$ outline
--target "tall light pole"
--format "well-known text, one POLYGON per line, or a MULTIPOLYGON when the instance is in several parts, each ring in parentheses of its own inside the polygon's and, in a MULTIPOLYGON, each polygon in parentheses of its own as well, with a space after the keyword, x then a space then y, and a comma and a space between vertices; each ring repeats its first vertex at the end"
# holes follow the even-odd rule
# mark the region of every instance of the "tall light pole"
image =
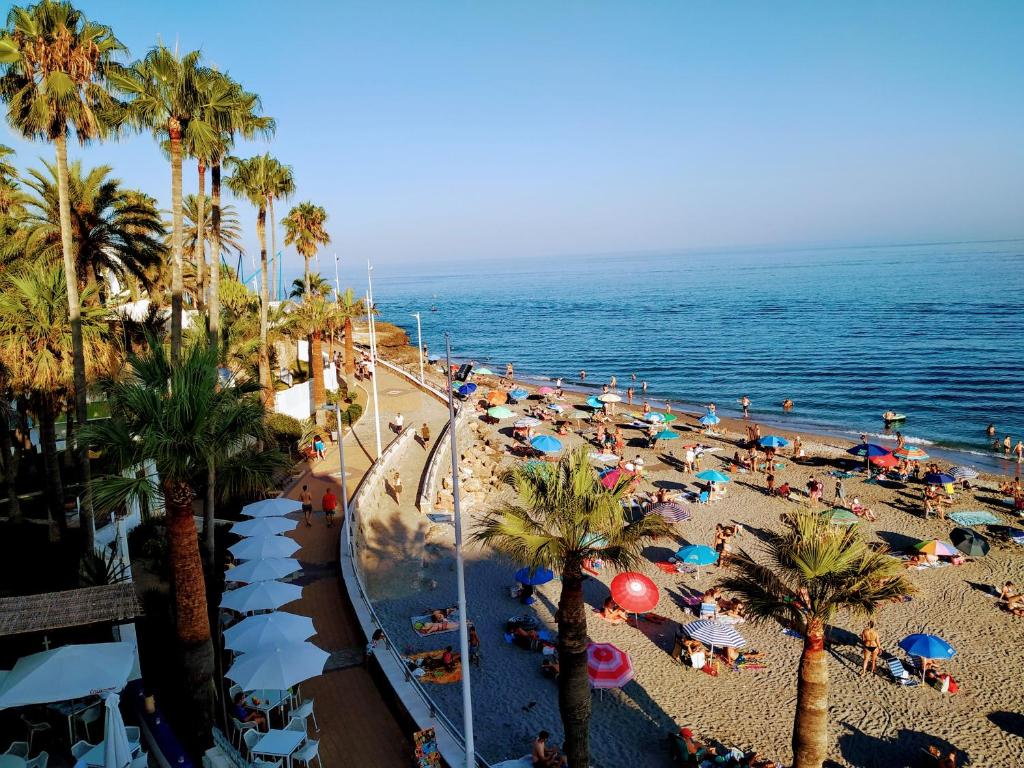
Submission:
POLYGON ((340 465, 343 512, 343 525, 345 525, 346 535, 346 541, 351 543, 351 522, 349 519, 349 509, 347 489, 345 456, 344 455, 344 434, 342 421, 340 404, 336 403, 328 409, 333 409, 336 413, 338 436, 339 461, 340 465))
POLYGON ((335 253, 334 256, 335 261, 336 283, 336 299, 340 300, 341 295, 340 290, 339 263, 338 253, 335 253))
POLYGON ((462 671, 462 692, 464 719, 464 739, 466 763, 467 768, 473 768, 476 764, 473 728, 468 636, 468 614, 466 600, 464 558, 462 542, 462 525, 460 507, 458 464, 454 402, 451 371, 451 346, 449 333, 445 333, 448 383, 449 429, 452 475, 453 505, 455 536, 457 598, 460 620, 459 625, 460 659, 462 671))
POLYGON ((375 326, 373 315, 372 270, 372 265, 368 262, 368 277, 367 310, 370 339, 370 348, 372 371, 371 377, 373 401, 376 451, 375 458, 379 458, 381 454, 380 420, 378 400, 377 373, 377 356, 375 326))
POLYGON ((417 335, 419 358, 419 365, 420 381, 421 385, 425 384, 423 358, 423 349, 421 327, 421 316, 419 312, 411 314, 417 321, 417 335))

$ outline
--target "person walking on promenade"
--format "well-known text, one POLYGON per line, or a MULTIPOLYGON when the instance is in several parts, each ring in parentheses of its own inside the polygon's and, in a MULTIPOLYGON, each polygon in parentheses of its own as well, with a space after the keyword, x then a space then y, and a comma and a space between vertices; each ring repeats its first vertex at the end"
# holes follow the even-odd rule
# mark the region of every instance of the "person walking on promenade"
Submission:
POLYGON ((304 484, 299 498, 306 526, 311 527, 312 525, 311 518, 313 510, 312 496, 308 489, 308 486, 304 484))
POLYGON ((333 522, 337 507, 338 500, 332 489, 329 486, 322 498, 321 502, 327 526, 328 527, 333 527, 333 522))

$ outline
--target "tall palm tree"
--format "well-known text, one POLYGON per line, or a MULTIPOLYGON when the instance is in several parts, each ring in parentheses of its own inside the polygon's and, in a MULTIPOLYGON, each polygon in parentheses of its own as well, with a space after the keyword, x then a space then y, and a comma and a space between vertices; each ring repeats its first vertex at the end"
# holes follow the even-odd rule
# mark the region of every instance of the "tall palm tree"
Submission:
POLYGON ((291 209, 283 221, 285 232, 285 246, 294 245, 299 254, 304 258, 304 284, 306 293, 310 293, 310 261, 320 247, 330 243, 330 236, 325 227, 328 216, 325 209, 310 202, 302 202, 291 209))
POLYGON ((273 181, 272 190, 268 197, 268 211, 270 218, 271 250, 272 266, 275 268, 271 270, 272 275, 273 295, 274 300, 279 300, 278 291, 278 281, 275 276, 281 269, 281 254, 277 252, 276 234, 277 224, 274 211, 274 199, 286 199, 294 193, 295 185, 291 167, 278 163, 274 169, 272 177, 273 181))
MULTIPOLYGON (((183 198, 184 234, 184 248, 186 252, 194 252, 200 230, 207 246, 211 247, 214 240, 212 225, 211 197, 207 195, 201 206, 197 195, 189 194, 183 198), (203 221, 199 221, 201 209, 203 221)), ((236 208, 229 204, 220 206, 221 217, 218 243, 219 257, 245 254, 242 229, 236 208)), ((210 276, 211 282, 214 266, 221 260, 214 257, 211 251, 210 268, 210 276)))
POLYGON ((302 299, 305 295, 330 296, 333 291, 333 286, 321 275, 315 272, 309 275, 307 284, 305 278, 297 278, 293 280, 289 298, 294 299, 302 299))
MULTIPOLYGON (((75 257, 73 249, 68 181, 67 138, 72 131, 82 144, 103 136, 108 128, 104 116, 114 103, 107 88, 107 75, 115 56, 126 50, 109 27, 91 22, 68 2, 41 1, 33 6, 12 6, 0 44, 0 97, 8 105, 8 123, 26 138, 47 140, 54 145, 58 178, 61 250, 66 279, 67 303, 72 333, 75 401, 79 424, 87 421, 86 365, 75 257)), ((91 497, 87 490, 83 498, 81 508, 86 551, 93 548, 93 518, 91 497)), ((87 485, 91 470, 87 448, 79 445, 77 449, 79 471, 87 485)))
POLYGON ((672 533, 667 523, 655 514, 626 524, 620 502, 627 487, 626 481, 609 490, 602 485, 589 461, 589 452, 584 446, 564 455, 556 465, 516 466, 509 472, 509 481, 519 496, 516 501, 504 502, 487 512, 472 537, 515 562, 533 568, 548 568, 561 573, 562 585, 557 612, 559 665, 559 704, 565 735, 565 748, 571 768, 589 767, 589 723, 591 711, 591 695, 587 669, 587 611, 582 592, 584 560, 598 556, 613 569, 629 569, 642 562, 642 546, 654 539, 672 533))
POLYGON ((199 86, 209 71, 200 64, 200 51, 193 51, 182 56, 161 44, 151 49, 144 58, 127 66, 112 66, 108 74, 108 81, 126 98, 119 108, 111 112, 118 126, 151 131, 158 142, 167 140, 170 153, 172 213, 171 355, 176 358, 181 352, 183 297, 183 251, 184 229, 182 199, 182 168, 184 147, 199 144, 204 137, 214 137, 215 129, 201 119, 204 95, 199 86))
MULTIPOLYGON (((77 251, 77 276, 79 288, 89 285, 98 287, 93 296, 98 300, 107 289, 103 282, 106 272, 114 275, 123 288, 130 279, 149 287, 149 272, 163 263, 167 251, 163 243, 164 230, 157 207, 148 196, 123 188, 119 179, 109 177, 112 170, 109 166, 99 166, 84 173, 80 161, 74 161, 68 168, 67 176, 71 215, 72 239, 77 251)), ((30 170, 24 185, 32 192, 23 199, 26 211, 24 224, 29 234, 27 247, 33 255, 55 259, 60 251, 59 185, 55 166, 45 162, 45 170, 30 170)))
POLYGON ((856 526, 846 527, 833 525, 820 515, 804 512, 792 516, 785 532, 767 534, 760 562, 744 550, 730 558, 728 565, 731 573, 720 582, 723 588, 735 594, 746 603, 748 616, 756 621, 778 621, 794 627, 804 638, 797 683, 797 704, 792 739, 795 768, 821 768, 828 754, 828 698, 829 676, 825 643, 825 628, 840 610, 863 616, 873 613, 879 605, 910 593, 912 587, 900 562, 889 555, 886 547, 870 548, 856 526))
POLYGON ((324 335, 333 336, 340 324, 341 318, 335 303, 320 295, 307 295, 302 302, 292 306, 288 316, 288 327, 295 336, 308 339, 309 362, 312 382, 313 404, 314 411, 319 410, 326 403, 326 394, 322 359, 323 351, 322 347, 324 335))
POLYGON ((185 676, 182 687, 193 696, 193 706, 186 711, 194 718, 190 730, 197 740, 208 740, 212 717, 214 657, 204 578, 192 508, 196 485, 205 481, 210 464, 225 467, 219 482, 235 493, 265 490, 281 461, 275 452, 255 452, 253 444, 265 438, 264 409, 253 385, 235 381, 223 387, 219 380, 215 350, 204 343, 185 348, 177 362, 167 356, 161 344, 153 344, 147 355, 130 357, 127 373, 104 383, 111 409, 111 419, 93 424, 83 433, 109 464, 109 473, 93 480, 97 508, 113 511, 132 499, 144 500, 152 506, 162 500, 165 506, 175 606, 176 634, 184 652, 185 676), (127 470, 155 461, 158 481, 149 476, 138 478, 127 470))
POLYGON ((343 365, 346 382, 349 389, 352 387, 355 370, 355 362, 353 332, 353 318, 360 317, 366 314, 366 307, 362 298, 357 298, 352 288, 346 288, 337 299, 338 305, 343 321, 344 336, 343 351, 343 365))
POLYGON ((227 181, 228 187, 237 196, 246 198, 257 210, 257 233, 260 244, 261 281, 260 290, 260 347, 259 376, 265 404, 269 409, 273 403, 273 386, 271 378, 268 335, 269 331, 269 282, 266 236, 266 219, 268 207, 273 196, 279 196, 292 185, 290 169, 268 154, 263 154, 248 159, 226 158, 234 173, 227 181))
MULTIPOLYGON (((63 266, 39 261, 14 274, 7 274, 0 286, 0 361, 12 393, 26 399, 38 419, 49 511, 63 533, 66 529, 64 506, 64 488, 56 442, 56 418, 62 404, 74 386, 74 346, 63 266)), ((108 322, 105 310, 91 299, 92 288, 86 288, 81 295, 85 301, 78 319, 85 346, 87 371, 109 367, 114 350, 107 342, 108 322)))

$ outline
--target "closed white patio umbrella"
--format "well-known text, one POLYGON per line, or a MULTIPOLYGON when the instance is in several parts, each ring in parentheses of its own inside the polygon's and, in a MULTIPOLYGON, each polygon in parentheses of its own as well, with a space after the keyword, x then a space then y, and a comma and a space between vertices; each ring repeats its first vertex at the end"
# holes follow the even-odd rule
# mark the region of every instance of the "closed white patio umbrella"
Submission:
POLYGON ((132 750, 119 707, 119 695, 113 692, 108 692, 103 696, 105 704, 104 737, 104 768, 126 768, 132 762, 132 750))
POLYGON ((267 536, 282 534, 295 529, 300 521, 284 517, 267 517, 240 521, 232 525, 229 531, 236 535, 244 537, 267 536))
POLYGON ((274 610, 301 598, 303 588, 297 585, 283 583, 276 581, 261 581, 228 591, 223 594, 220 607, 236 611, 240 613, 250 613, 263 610, 274 610))
POLYGON ((245 691, 260 690, 286 690, 322 673, 330 654, 307 642, 283 644, 249 653, 245 653, 238 657, 225 676, 239 684, 245 691))
POLYGON ((232 582, 251 583, 263 581, 269 581, 283 578, 300 569, 300 565, 298 561, 292 558, 269 558, 260 560, 251 560, 225 572, 225 581, 232 582))
POLYGON ((275 498, 261 500, 247 505, 242 508, 241 514, 252 518, 279 517, 301 510, 301 503, 296 500, 281 498, 275 498))
POLYGON ((279 535, 246 538, 232 545, 228 549, 237 560, 260 560, 270 558, 287 558, 294 554, 302 546, 293 539, 280 536, 279 535))
POLYGON ((316 630, 310 617, 284 612, 267 613, 248 617, 224 632, 224 644, 226 648, 240 653, 244 653, 288 643, 301 643, 316 634, 316 630))

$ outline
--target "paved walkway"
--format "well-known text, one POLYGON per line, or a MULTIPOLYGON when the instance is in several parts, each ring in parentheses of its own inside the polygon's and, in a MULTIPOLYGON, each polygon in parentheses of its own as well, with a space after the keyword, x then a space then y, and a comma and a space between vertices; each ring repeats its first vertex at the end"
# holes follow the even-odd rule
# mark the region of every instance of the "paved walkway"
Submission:
MULTIPOLYGON (((302 525, 290 534, 302 547, 296 555, 304 569, 293 581, 305 587, 302 599, 287 610, 312 617, 318 634, 311 641, 332 654, 324 674, 301 685, 303 697, 314 698, 314 708, 321 730, 318 735, 323 763, 331 768, 409 766, 412 759, 412 742, 362 662, 365 640, 339 576, 339 527, 328 529, 318 512, 311 528, 302 525)), ((404 415, 406 428, 418 428, 426 419, 435 438, 447 419, 447 408, 403 379, 381 367, 378 378, 382 448, 395 437, 387 426, 399 411, 404 415)), ((404 485, 400 508, 389 495, 382 500, 380 506, 390 505, 384 526, 373 524, 367 529, 367 550, 375 561, 394 551, 387 541, 388 534, 403 528, 418 530, 423 521, 415 507, 416 493, 428 454, 414 442, 407 447, 397 465, 404 485)), ((346 483, 350 497, 370 465, 375 448, 372 400, 368 399, 366 412, 345 439, 346 483)), ((305 483, 314 497, 314 508, 319 510, 319 500, 330 485, 340 497, 339 459, 336 446, 301 478, 287 496, 296 499, 305 483)))

